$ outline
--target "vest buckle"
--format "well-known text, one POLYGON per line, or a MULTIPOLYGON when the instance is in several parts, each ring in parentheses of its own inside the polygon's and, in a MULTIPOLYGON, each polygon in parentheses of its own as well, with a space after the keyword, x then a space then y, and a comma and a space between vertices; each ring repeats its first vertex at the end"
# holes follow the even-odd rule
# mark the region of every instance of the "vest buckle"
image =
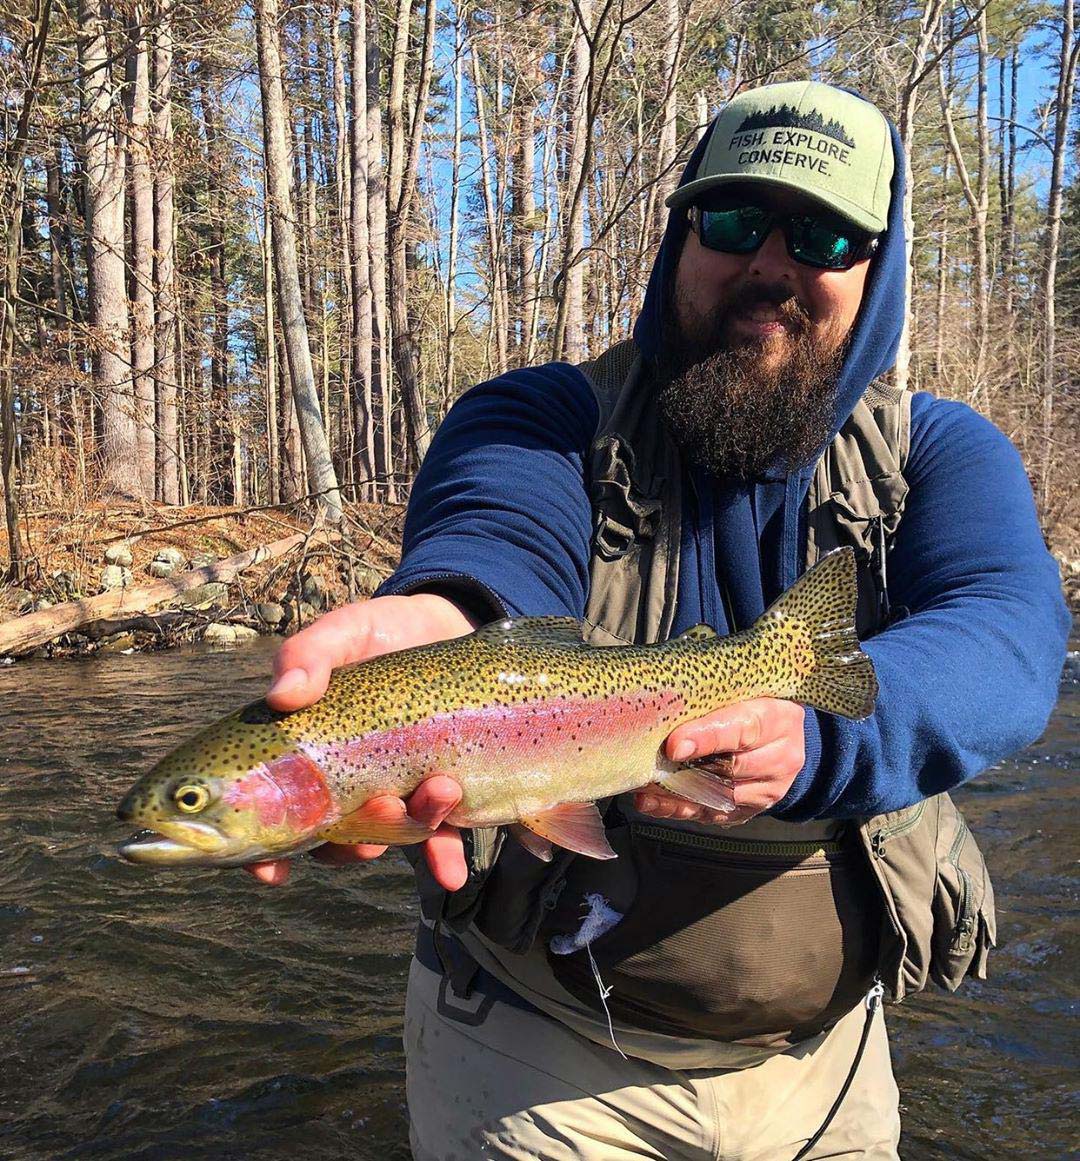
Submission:
POLYGON ((598 555, 607 562, 621 559, 627 555, 635 542, 635 535, 633 530, 617 521, 607 513, 597 512, 596 516, 593 541, 598 555))

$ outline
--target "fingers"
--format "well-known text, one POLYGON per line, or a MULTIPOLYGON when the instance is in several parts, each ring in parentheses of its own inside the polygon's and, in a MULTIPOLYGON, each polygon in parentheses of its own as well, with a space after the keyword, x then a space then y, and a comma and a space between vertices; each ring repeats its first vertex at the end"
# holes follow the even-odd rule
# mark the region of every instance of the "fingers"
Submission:
POLYGON ((290 863, 286 860, 274 860, 245 865, 243 869, 253 876, 256 880, 265 885, 274 886, 282 886, 287 880, 290 873, 290 863))
POLYGON ((328 865, 337 866, 345 866, 360 862, 369 861, 382 855, 388 849, 385 845, 362 843, 352 844, 327 843, 312 850, 311 854, 317 860, 328 865))
POLYGON ((687 762, 699 757, 719 753, 737 753, 754 750, 782 738, 794 739, 802 736, 805 710, 796 703, 778 699, 760 698, 725 707, 706 716, 683 724, 673 730, 665 745, 665 752, 671 761, 687 762))
POLYGON ((458 781, 446 775, 435 774, 428 777, 413 793, 407 801, 408 814, 434 831, 439 827, 460 803, 462 796, 462 788, 458 781))
POLYGON ((435 835, 423 844, 425 857, 432 875, 443 889, 457 891, 466 882, 468 874, 463 842, 459 830, 444 821, 459 804, 462 796, 461 786, 456 780, 444 775, 433 775, 423 782, 409 799, 409 814, 435 830, 435 835))
POLYGON ((692 821, 707 825, 728 825, 734 816, 732 812, 717 811, 673 794, 656 785, 651 785, 635 794, 635 807, 640 811, 653 817, 685 821, 692 821))
POLYGON ((461 888, 466 882, 468 875, 463 843, 460 830, 444 823, 424 845, 424 854, 433 877, 446 890, 455 891, 461 888))
POLYGON ((416 594, 408 596, 386 596, 348 605, 326 614, 282 644, 274 660, 274 680, 266 699, 271 708, 280 712, 288 712, 311 705, 325 692, 333 669, 408 647, 427 644, 470 632, 475 627, 465 613, 449 600, 434 594, 416 594))
POLYGON ((274 660, 274 681, 266 697, 268 704, 278 712, 288 712, 311 704, 325 693, 333 668, 367 658, 370 652, 371 620, 367 602, 344 606, 325 615, 298 633, 284 641, 274 660))
POLYGON ((804 736, 801 731, 793 738, 784 737, 755 749, 734 754, 731 759, 731 777, 742 784, 748 779, 794 775, 803 767, 805 760, 805 743, 804 736))

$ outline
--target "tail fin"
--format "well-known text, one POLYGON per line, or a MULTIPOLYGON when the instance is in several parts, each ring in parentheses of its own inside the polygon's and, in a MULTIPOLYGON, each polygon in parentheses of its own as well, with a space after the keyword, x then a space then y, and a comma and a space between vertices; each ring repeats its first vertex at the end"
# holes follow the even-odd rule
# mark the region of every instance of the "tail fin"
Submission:
POLYGON ((763 626, 773 621, 797 630, 798 637, 809 640, 813 655, 814 667, 799 679, 792 698, 816 708, 852 719, 866 718, 873 710, 878 687, 871 658, 861 651, 855 625, 857 590, 855 554, 851 548, 842 548, 827 555, 774 602, 758 622, 763 626))

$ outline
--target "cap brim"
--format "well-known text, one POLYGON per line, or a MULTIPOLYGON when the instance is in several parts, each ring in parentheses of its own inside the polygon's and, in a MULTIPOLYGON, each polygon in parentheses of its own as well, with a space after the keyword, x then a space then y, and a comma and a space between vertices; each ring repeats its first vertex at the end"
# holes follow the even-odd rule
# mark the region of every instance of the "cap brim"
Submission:
POLYGON ((839 195, 831 195, 825 198, 798 181, 770 175, 739 173, 713 175, 696 179, 678 188, 665 199, 665 205, 672 209, 683 208, 705 192, 724 185, 737 184, 759 184, 789 190, 852 222, 859 228, 873 234, 883 233, 887 227, 887 222, 880 219, 839 195))

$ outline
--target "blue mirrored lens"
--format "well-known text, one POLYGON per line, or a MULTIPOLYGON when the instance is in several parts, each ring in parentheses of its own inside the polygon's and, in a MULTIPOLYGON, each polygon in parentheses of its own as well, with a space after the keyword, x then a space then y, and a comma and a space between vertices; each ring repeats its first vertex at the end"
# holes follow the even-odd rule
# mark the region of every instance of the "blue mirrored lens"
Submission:
POLYGON ((762 208, 750 204, 725 209, 701 211, 701 237, 704 245, 715 250, 731 253, 744 253, 753 251, 761 244, 769 227, 771 215, 762 208))
POLYGON ((822 268, 841 269, 851 266, 859 240, 834 226, 815 218, 807 216, 790 218, 790 239, 792 254, 796 259, 822 268))

